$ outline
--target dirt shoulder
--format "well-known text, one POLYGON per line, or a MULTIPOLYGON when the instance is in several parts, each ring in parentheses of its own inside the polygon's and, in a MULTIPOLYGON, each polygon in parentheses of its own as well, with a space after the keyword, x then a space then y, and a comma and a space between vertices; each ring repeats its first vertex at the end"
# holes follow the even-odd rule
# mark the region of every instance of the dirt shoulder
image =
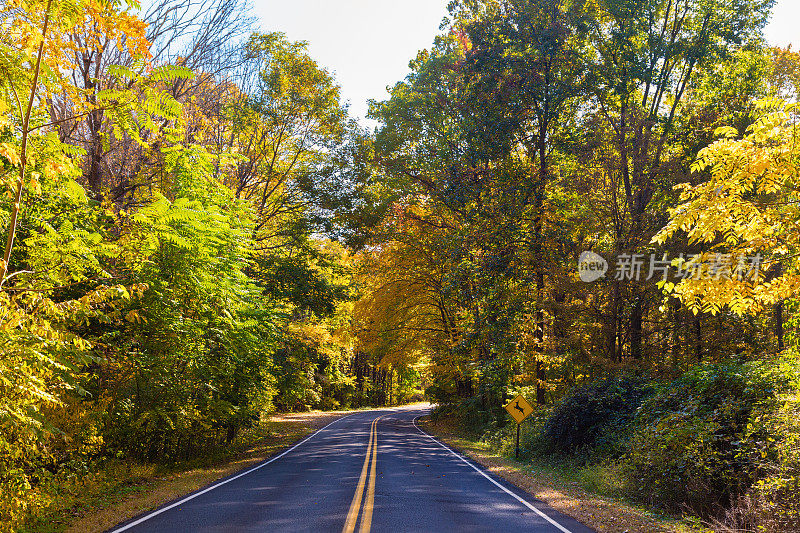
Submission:
POLYGON ((107 476, 115 479, 92 485, 83 497, 80 504, 70 509, 53 509, 53 519, 47 530, 78 533, 103 532, 142 513, 156 508, 167 502, 177 499, 226 477, 256 465, 281 452, 304 437, 352 411, 323 412, 315 411, 303 413, 275 414, 257 430, 258 434, 252 435, 252 442, 227 456, 219 458, 211 464, 181 469, 167 473, 162 472, 156 467, 144 465, 134 465, 121 475, 108 472, 107 476))
POLYGON ((554 509, 575 519, 601 533, 628 533, 643 532, 685 533, 705 531, 699 528, 693 528, 678 520, 662 516, 618 499, 598 495, 567 479, 555 469, 506 458, 495 453, 485 445, 460 434, 450 425, 443 421, 432 422, 426 417, 419 421, 421 427, 453 448, 483 466, 486 470, 524 490, 534 498, 542 501, 554 509))

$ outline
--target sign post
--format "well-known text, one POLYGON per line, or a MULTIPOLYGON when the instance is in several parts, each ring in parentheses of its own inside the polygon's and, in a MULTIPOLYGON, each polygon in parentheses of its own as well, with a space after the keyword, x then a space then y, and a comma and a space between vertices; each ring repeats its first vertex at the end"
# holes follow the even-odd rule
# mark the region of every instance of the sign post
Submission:
POLYGON ((521 422, 533 412, 533 408, 525 399, 522 395, 519 395, 504 407, 515 420, 517 424, 515 458, 519 458, 519 448, 520 426, 521 422))

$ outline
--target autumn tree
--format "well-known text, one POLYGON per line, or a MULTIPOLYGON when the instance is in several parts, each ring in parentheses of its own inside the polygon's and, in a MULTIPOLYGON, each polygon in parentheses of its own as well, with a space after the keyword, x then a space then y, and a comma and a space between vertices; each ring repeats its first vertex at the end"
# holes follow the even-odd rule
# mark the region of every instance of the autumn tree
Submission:
MULTIPOLYGON (((757 38, 767 19, 772 1, 705 2, 690 0, 644 0, 628 1, 609 0, 598 3, 599 9, 591 33, 597 60, 592 64, 596 121, 588 122, 594 130, 603 134, 611 150, 604 159, 614 216, 612 253, 630 252, 642 249, 657 228, 651 206, 656 213, 672 185, 667 178, 671 156, 669 147, 686 99, 701 69, 730 53, 734 47, 743 45, 757 38)), ((651 303, 646 290, 633 283, 623 301, 620 283, 614 282, 610 287, 607 336, 607 354, 618 359, 623 355, 622 336, 618 330, 617 317, 621 315, 628 317, 625 327, 629 335, 629 355, 636 359, 642 356, 643 318, 646 309, 651 303)))
POLYGON ((794 196, 797 192, 797 104, 787 104, 779 99, 761 100, 758 108, 760 116, 741 139, 738 130, 724 126, 717 131, 722 138, 701 151, 693 167, 694 172, 707 172, 710 177, 699 185, 681 185, 681 203, 671 211, 671 220, 653 239, 657 242, 663 242, 679 233, 685 234, 689 242, 706 244, 706 250, 692 258, 691 262, 699 267, 699 274, 669 287, 695 313, 702 311, 717 314, 726 307, 739 314, 757 312, 796 295, 800 284, 793 260, 798 244, 794 196))
POLYGON ((397 205, 379 228, 381 244, 361 252, 357 280, 361 296, 354 306, 352 327, 358 343, 357 349, 370 357, 376 365, 399 373, 424 359, 431 362, 430 370, 441 393, 432 394, 440 399, 450 396, 471 397, 474 377, 467 351, 455 349, 463 342, 464 324, 463 311, 448 284, 449 274, 447 233, 454 221, 440 208, 416 204, 397 205))

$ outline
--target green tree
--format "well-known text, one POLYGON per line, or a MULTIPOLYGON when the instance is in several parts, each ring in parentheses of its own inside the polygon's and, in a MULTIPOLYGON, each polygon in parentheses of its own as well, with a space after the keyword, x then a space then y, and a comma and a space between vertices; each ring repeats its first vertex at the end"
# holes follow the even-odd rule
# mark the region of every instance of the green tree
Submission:
MULTIPOLYGON (((611 199, 615 222, 612 232, 614 253, 637 251, 646 245, 658 227, 651 221, 668 197, 672 183, 661 177, 671 164, 670 149, 678 118, 684 110, 685 99, 698 77, 700 71, 730 54, 734 47, 757 41, 773 4, 772 0, 742 0, 735 3, 692 0, 608 0, 598 3, 599 10, 590 32, 598 59, 592 66, 596 121, 590 122, 592 128, 603 134, 612 151, 606 155, 607 181, 613 192, 611 199)), ((613 283, 609 300, 611 322, 607 328, 607 353, 618 360, 624 354, 617 316, 628 316, 629 354, 636 359, 642 356, 642 319, 650 298, 642 287, 631 285, 627 306, 622 303, 620 283, 613 283)))

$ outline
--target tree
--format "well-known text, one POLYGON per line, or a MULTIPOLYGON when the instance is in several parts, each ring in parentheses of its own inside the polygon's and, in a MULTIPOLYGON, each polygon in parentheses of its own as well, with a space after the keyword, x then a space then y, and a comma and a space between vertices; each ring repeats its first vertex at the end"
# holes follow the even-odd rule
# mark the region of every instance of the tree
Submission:
POLYGON ((348 127, 345 110, 339 102, 339 90, 331 76, 307 55, 305 42, 289 42, 281 33, 263 34, 252 34, 246 48, 248 70, 242 78, 242 91, 226 102, 225 113, 230 129, 216 139, 222 149, 230 149, 246 156, 225 179, 237 196, 249 200, 257 211, 256 239, 267 249, 285 245, 293 231, 284 229, 303 224, 312 206, 306 193, 315 189, 334 150, 343 140, 348 127))
POLYGON ((474 376, 470 357, 455 349, 462 341, 463 318, 457 302, 446 285, 449 273, 447 237, 444 233, 444 225, 436 228, 436 222, 446 220, 447 214, 432 212, 419 205, 396 206, 392 215, 380 227, 380 244, 373 249, 363 251, 360 256, 360 267, 357 275, 360 297, 354 304, 352 331, 357 342, 356 350, 369 358, 375 366, 402 374, 421 360, 431 360, 431 371, 439 386, 448 394, 438 396, 447 401, 451 396, 464 397, 471 395, 474 376))
MULTIPOLYGON (((586 90, 585 28, 592 9, 591 5, 581 1, 524 0, 490 3, 486 6, 471 3, 475 12, 463 14, 465 33, 469 38, 469 52, 466 67, 475 99, 492 103, 479 109, 478 113, 486 113, 476 120, 488 135, 494 150, 510 152, 521 151, 523 160, 536 170, 532 172, 523 166, 520 171, 533 173, 521 182, 532 219, 530 245, 533 262, 532 273, 536 287, 536 309, 535 336, 539 351, 543 351, 545 328, 545 274, 552 269, 552 259, 545 256, 544 230, 547 188, 552 178, 552 153, 558 143, 559 130, 569 123, 574 112, 569 106, 586 90)), ((536 361, 537 402, 544 403, 544 369, 540 356, 536 361)))
MULTIPOLYGON (((597 61, 592 65, 597 122, 594 127, 608 128, 607 141, 614 150, 609 155, 608 178, 614 212, 614 252, 632 251, 646 245, 657 228, 648 214, 648 206, 666 196, 670 184, 662 177, 666 174, 670 155, 669 144, 685 99, 701 68, 727 55, 733 46, 739 46, 757 37, 766 20, 773 2, 769 0, 743 0, 735 2, 688 0, 606 0, 598 4, 599 10, 591 30, 597 61)), ((630 354, 634 359, 642 356, 642 319, 647 298, 640 286, 632 285, 628 309, 623 309, 619 284, 613 283, 609 306, 608 351, 610 357, 621 358, 620 334, 616 325, 617 317, 624 312, 629 318, 630 354)))
POLYGON ((204 2, 200 5, 164 0, 149 4, 141 20, 135 16, 136 4, 121 2, 92 2, 91 15, 80 18, 63 33, 63 46, 54 48, 61 56, 60 68, 65 77, 60 89, 48 95, 48 104, 53 122, 57 122, 61 141, 81 147, 86 151, 83 182, 97 200, 109 189, 112 193, 112 200, 121 204, 142 185, 141 173, 149 166, 148 153, 139 143, 125 135, 116 135, 108 114, 98 100, 103 92, 130 89, 128 84, 113 73, 115 65, 131 69, 135 76, 146 77, 149 69, 173 65, 197 72, 195 76, 180 76, 162 80, 162 88, 175 100, 186 103, 189 98, 210 85, 208 81, 231 73, 240 63, 240 38, 249 31, 250 20, 243 15, 244 6, 239 2, 204 2))
POLYGON ((798 214, 796 208, 798 151, 796 125, 798 116, 796 104, 786 104, 780 100, 770 99, 759 102, 759 119, 747 129, 747 134, 739 140, 737 130, 729 127, 719 128, 718 133, 724 137, 702 150, 692 168, 694 172, 709 172, 708 180, 694 186, 681 185, 681 203, 670 211, 670 221, 654 238, 654 242, 664 242, 677 234, 685 234, 689 242, 707 244, 706 250, 692 259, 691 264, 700 269, 697 275, 668 287, 694 312, 704 311, 716 314, 726 307, 739 314, 752 313, 796 295, 800 287, 800 278, 792 260, 797 252, 800 237, 797 226, 798 214))

